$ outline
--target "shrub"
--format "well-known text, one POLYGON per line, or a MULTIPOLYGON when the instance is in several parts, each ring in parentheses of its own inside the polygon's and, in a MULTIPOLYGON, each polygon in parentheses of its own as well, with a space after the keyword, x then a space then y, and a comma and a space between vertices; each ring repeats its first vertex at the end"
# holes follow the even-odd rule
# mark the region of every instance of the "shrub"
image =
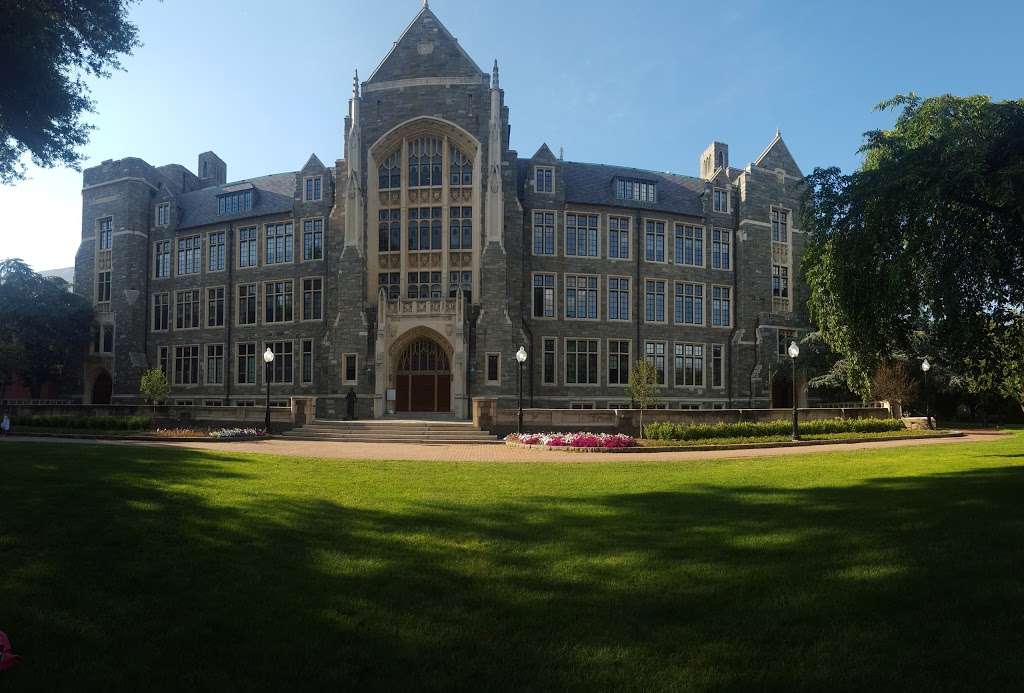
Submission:
POLYGON ((77 430, 144 430, 149 428, 151 424, 151 418, 142 416, 86 416, 30 415, 15 417, 12 423, 16 426, 20 426, 77 430))
MULTIPOLYGON (((658 440, 691 441, 724 438, 750 438, 788 435, 793 428, 790 420, 776 420, 778 421, 705 424, 678 424, 663 422, 648 424, 645 428, 646 437, 658 440)), ((818 435, 842 433, 872 433, 904 430, 903 421, 896 419, 827 419, 803 422, 799 423, 799 432, 803 435, 818 435)))
POLYGON ((511 434, 506 437, 506 441, 517 442, 528 445, 541 445, 550 447, 616 448, 633 447, 637 444, 633 437, 622 434, 615 434, 580 432, 575 433, 511 434))
POLYGON ((251 428, 223 428, 209 432, 209 436, 216 439, 243 439, 256 438, 265 436, 265 432, 263 429, 251 428))

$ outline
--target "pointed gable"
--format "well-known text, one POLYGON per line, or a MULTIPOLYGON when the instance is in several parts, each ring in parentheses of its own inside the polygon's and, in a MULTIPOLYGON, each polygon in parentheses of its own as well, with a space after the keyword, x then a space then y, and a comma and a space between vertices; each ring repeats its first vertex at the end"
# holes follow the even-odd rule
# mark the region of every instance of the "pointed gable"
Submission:
POLYGON ((367 84, 409 79, 433 78, 471 78, 483 80, 483 72, 431 10, 425 5, 368 79, 367 84))
POLYGON ((557 160, 553 153, 545 142, 543 143, 536 153, 533 155, 532 159, 534 162, 545 163, 555 163, 557 160))
POLYGON ((756 166, 770 170, 781 169, 790 175, 803 178, 803 174, 782 138, 781 133, 777 131, 774 139, 754 163, 756 166))
POLYGON ((312 153, 300 172, 312 172, 310 171, 318 172, 322 171, 326 168, 316 155, 315 153, 312 153))

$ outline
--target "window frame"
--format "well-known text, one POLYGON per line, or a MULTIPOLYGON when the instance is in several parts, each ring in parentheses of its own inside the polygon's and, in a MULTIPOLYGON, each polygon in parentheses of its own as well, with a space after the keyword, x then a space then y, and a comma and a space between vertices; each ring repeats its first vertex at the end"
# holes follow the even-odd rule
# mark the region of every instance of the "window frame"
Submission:
POLYGON ((541 374, 541 384, 545 386, 557 386, 559 381, 558 376, 558 338, 554 336, 541 336, 541 358, 540 362, 541 374), (545 361, 549 353, 552 357, 552 374, 553 378, 550 380, 546 380, 546 365, 545 361), (547 348, 549 339, 554 348, 550 352, 547 348))
POLYGON ((303 181, 303 202, 319 202, 323 200, 323 175, 315 175, 313 176, 304 176, 303 181), (311 197, 309 188, 311 183, 313 184, 313 193, 311 197))
MULTIPOLYGON (((557 190, 556 185, 556 174, 555 167, 551 165, 535 165, 533 172, 533 188, 535 193, 546 195, 555 195, 557 190), (541 172, 545 172, 550 174, 550 190, 538 189, 537 185, 538 177, 541 172)), ((547 187, 548 180, 545 180, 543 187, 547 187)))
MULTIPOLYGON (((668 342, 665 340, 651 339, 644 339, 643 359, 648 360, 651 356, 655 357, 655 362, 659 355, 656 350, 653 354, 648 354, 648 346, 652 345, 656 346, 659 345, 663 348, 660 355, 662 359, 662 379, 659 383, 656 379, 655 386, 664 388, 668 387, 669 377, 669 359, 668 342)), ((657 376, 657 367, 656 363, 652 363, 656 374, 657 376)))
MULTIPOLYGON (((634 218, 628 215, 608 213, 605 216, 606 233, 604 234, 606 239, 606 259, 614 261, 630 261, 632 258, 633 236, 634 232, 632 224, 634 218), (628 223, 625 232, 627 235, 626 251, 626 256, 613 256, 611 253, 613 247, 611 235, 612 235, 612 219, 619 221, 624 220, 628 223)), ((621 240, 617 239, 615 246, 617 251, 621 249, 621 240)), ((619 235, 624 232, 619 228, 614 231, 619 235)))
POLYGON ((228 316, 226 285, 205 286, 205 314, 204 327, 212 329, 222 328, 226 327, 228 316), (210 293, 219 289, 221 292, 220 300, 221 304, 220 324, 215 324, 210 321, 210 308, 211 298, 210 293))
POLYGON ((151 312, 150 327, 150 331, 154 333, 162 333, 169 332, 173 322, 172 315, 172 311, 170 299, 171 295, 168 290, 163 292, 155 292, 151 294, 150 307, 151 312), (162 323, 164 327, 156 327, 157 321, 157 308, 156 301, 161 295, 165 300, 162 307, 164 311, 162 323))
POLYGON ((260 267, 261 245, 261 237, 259 225, 247 225, 239 227, 236 231, 237 252, 234 264, 236 269, 241 270, 248 270, 260 267), (242 233, 251 231, 255 232, 253 237, 244 239, 247 249, 251 247, 255 247, 255 252, 249 252, 243 255, 242 250, 242 244, 243 242, 242 233), (253 258, 253 264, 241 264, 244 256, 247 260, 251 255, 253 258))
POLYGON ((733 263, 733 239, 734 235, 732 230, 726 228, 713 226, 710 236, 710 268, 719 271, 732 271, 733 263), (720 249, 718 253, 718 259, 716 263, 716 246, 723 247, 726 249, 724 255, 727 261, 723 264, 721 260, 723 256, 720 249), (715 239, 716 234, 725 241, 715 239))
POLYGON ((292 219, 276 221, 264 222, 262 226, 263 266, 287 265, 295 263, 295 225, 292 219), (277 259, 276 241, 278 234, 276 230, 279 226, 284 228, 282 249, 286 259, 281 260, 277 259), (267 253, 271 227, 275 228, 274 236, 275 242, 274 261, 269 260, 271 254, 267 253), (287 243, 289 227, 291 231, 291 242, 287 243))
POLYGON ((600 274, 580 274, 567 272, 563 274, 563 319, 567 321, 580 321, 593 322, 601 320, 601 287, 600 274), (587 307, 587 317, 579 317, 579 304, 578 295, 581 290, 578 285, 572 288, 576 293, 574 304, 576 308, 576 317, 569 316, 569 280, 571 276, 577 285, 579 279, 594 280, 594 287, 587 286, 582 289, 588 296, 587 307), (589 317, 589 294, 592 290, 596 296, 594 304, 595 312, 593 317, 589 317))
MULTIPOLYGON (((606 312, 605 319, 611 322, 626 323, 631 322, 634 309, 632 298, 633 277, 624 275, 606 275, 605 287, 606 291, 605 296, 605 300, 606 312), (612 279, 620 282, 624 280, 628 282, 628 287, 625 291, 626 295, 626 317, 613 317, 611 310, 611 299, 613 292, 619 297, 623 292, 621 286, 614 289, 610 288, 612 279)), ((616 315, 621 315, 622 311, 621 302, 617 298, 617 305, 619 309, 616 315)))
MULTIPOLYGON (((563 387, 601 387, 601 339, 589 337, 567 337, 562 339, 563 345, 562 350, 563 356, 564 382, 563 387), (568 348, 570 342, 587 342, 596 344, 594 368, 594 372, 596 379, 592 382, 578 382, 578 369, 577 372, 577 382, 570 382, 568 373, 569 361, 569 355, 568 348)), ((588 359, 587 369, 589 376, 590 367, 589 360, 591 352, 580 352, 579 350, 572 352, 578 366, 580 353, 586 354, 588 359)))
POLYGON ((572 210, 564 210, 562 217, 562 256, 567 258, 582 259, 601 259, 601 234, 602 226, 601 222, 602 214, 595 212, 572 210), (593 229, 593 253, 580 254, 578 241, 580 226, 579 221, 582 217, 589 223, 584 228, 589 252, 591 239, 589 221, 592 219, 596 220, 596 225, 593 229), (569 215, 576 217, 576 222, 573 228, 575 236, 574 245, 577 252, 575 254, 569 253, 569 215))
POLYGON ((158 228, 163 228, 169 226, 170 222, 170 202, 159 202, 155 208, 155 213, 154 226, 158 228))
MULTIPOLYGON (((323 322, 325 310, 324 299, 325 293, 324 288, 325 282, 323 276, 317 275, 303 277, 299 278, 302 297, 300 309, 301 314, 299 322, 323 322), (320 309, 320 313, 319 317, 306 317, 306 295, 307 291, 306 286, 306 281, 313 282, 319 281, 320 309)), ((310 290, 315 296, 316 290, 310 290)))
POLYGON ((207 273, 224 272, 227 268, 227 247, 228 239, 227 232, 223 229, 210 231, 206 233, 206 241, 204 249, 205 261, 204 265, 207 273), (220 249, 220 267, 212 267, 213 250, 216 246, 220 249), (219 235, 221 242, 217 245, 215 245, 212 238, 219 235))
POLYGON ((223 342, 205 343, 204 356, 205 367, 203 376, 203 380, 206 385, 221 386, 225 384, 226 369, 225 356, 225 345, 223 342), (220 358, 220 381, 212 381, 210 378, 210 362, 211 358, 217 358, 216 355, 211 356, 210 350, 215 347, 221 347, 220 358))
MULTIPOLYGON (((295 280, 290 278, 282 278, 280 279, 272 279, 261 282, 262 290, 261 294, 263 298, 263 320, 262 324, 266 325, 283 324, 288 324, 296 322, 295 300, 295 280), (285 297, 282 309, 287 315, 290 302, 290 318, 269 320, 267 317, 267 311, 270 307, 270 303, 266 292, 267 286, 276 284, 290 285, 290 291, 283 292, 281 295, 285 297), (289 295, 291 300, 288 300, 289 295)), ((275 319, 277 317, 276 296, 278 295, 275 291, 274 310, 275 319)))
POLYGON ((235 343, 234 355, 236 368, 235 369, 235 384, 241 386, 258 386, 260 378, 258 363, 261 359, 259 357, 258 342, 246 340, 235 343), (252 359, 253 368, 252 373, 253 377, 251 381, 247 379, 242 381, 242 374, 249 375, 241 366, 241 358, 252 359), (241 348, 252 346, 252 354, 241 354, 241 348))
POLYGON ((235 326, 240 327, 250 327, 260 325, 260 282, 244 282, 235 285, 234 298, 234 310, 235 326), (253 287, 254 291, 252 298, 253 299, 254 319, 252 322, 241 322, 241 302, 242 298, 241 294, 242 288, 253 287))
POLYGON ((153 242, 153 262, 151 278, 155 280, 168 279, 172 277, 174 265, 172 258, 172 253, 173 239, 161 239, 153 242), (162 257, 166 259, 166 271, 162 274, 160 273, 162 257), (166 251, 161 254, 160 246, 166 244, 166 251))
MULTIPOLYGON (((673 281, 673 325, 692 327, 704 327, 707 323, 707 287, 705 283, 699 282, 681 280, 673 281), (685 288, 687 286, 699 287, 700 291, 700 301, 699 322, 685 322, 686 315, 685 306, 686 299, 685 288), (676 302, 679 297, 676 287, 684 287, 681 296, 683 302, 681 311, 679 314, 680 319, 677 321, 676 302)), ((695 305, 693 313, 696 316, 698 312, 695 305)), ((697 297, 696 292, 692 298, 696 303, 697 297)))
MULTIPOLYGON (((670 324, 666 302, 667 302, 667 289, 670 284, 669 280, 652 277, 643 277, 644 285, 644 304, 644 323, 653 324, 670 324), (661 294, 662 298, 662 311, 663 319, 657 319, 657 305, 655 305, 654 315, 654 319, 648 319, 648 282, 661 283, 663 290, 661 294)), ((657 296, 657 290, 654 295, 657 296)))
POLYGON ((731 329, 734 323, 735 305, 734 293, 731 286, 719 284, 711 284, 710 299, 708 303, 710 312, 709 326, 713 328, 722 329, 731 329), (727 324, 715 324, 714 293, 716 288, 726 292, 728 305, 728 315, 729 319, 727 324))
POLYGON ((287 356, 291 359, 289 372, 291 376, 290 379, 277 380, 276 375, 268 381, 270 385, 295 385, 295 339, 284 339, 264 338, 257 348, 257 369, 263 371, 261 385, 266 386, 268 382, 267 374, 268 370, 274 375, 279 363, 282 371, 284 370, 284 357, 287 356), (292 347, 287 355, 284 350, 279 351, 273 350, 275 358, 271 365, 262 360, 262 355, 269 346, 288 344, 292 347), (263 368, 259 369, 259 362, 264 364, 263 368))
POLYGON ((530 290, 531 294, 531 320, 559 320, 559 308, 557 300, 558 295, 559 279, 558 274, 554 272, 549 272, 535 271, 531 273, 530 290), (552 292, 552 314, 549 316, 543 314, 539 316, 535 314, 536 306, 536 289, 541 288, 546 291, 549 287, 537 287, 535 283, 538 276, 548 276, 553 277, 553 286, 550 288, 552 292))
POLYGON ((718 186, 714 186, 712 190, 712 211, 716 213, 725 214, 729 214, 731 210, 731 195, 729 189, 718 186), (721 199, 724 199, 725 203, 724 208, 720 207, 718 204, 720 198, 718 193, 721 193, 721 199))
POLYGON ((342 384, 354 386, 358 384, 359 380, 359 355, 355 352, 343 352, 341 361, 342 367, 342 384), (350 357, 354 359, 355 366, 354 367, 355 379, 347 379, 347 370, 348 360, 350 357))
MULTIPOLYGON (((706 232, 707 228, 703 225, 686 222, 675 222, 673 226, 673 264, 683 267, 703 269, 707 268, 707 241, 709 236, 706 232), (685 255, 687 240, 686 235, 688 231, 699 232, 700 238, 699 245, 700 263, 685 262, 685 255), (683 258, 679 257, 678 250, 682 250, 683 258)), ((698 248, 696 238, 692 238, 692 248, 698 248)))
POLYGON ((202 233, 194 233, 175 237, 176 244, 175 253, 175 276, 188 276, 199 275, 203 273, 205 252, 202 233), (183 261, 186 269, 191 261, 196 269, 192 271, 182 271, 183 261), (198 244, 198 248, 194 246, 190 248, 187 245, 190 240, 198 244))
MULTIPOLYGON (((173 375, 171 379, 171 384, 173 388, 194 388, 200 386, 203 380, 203 374, 201 373, 202 357, 202 352, 198 343, 194 344, 174 344, 172 352, 173 375), (178 351, 183 349, 194 349, 195 353, 196 365, 193 382, 179 382, 179 360, 178 351)), ((192 359, 191 355, 183 358, 192 359)))
POLYGON ((315 380, 315 344, 312 338, 307 337, 299 339, 300 349, 300 369, 299 379, 300 385, 313 385, 315 380), (309 372, 309 380, 306 379, 307 364, 309 372), (307 343, 309 347, 308 353, 306 349, 307 343))
POLYGON ((501 352, 486 352, 484 362, 485 385, 500 385, 502 378, 502 365, 501 352), (492 358, 495 359, 496 373, 496 378, 491 378, 490 368, 492 362, 492 358))
MULTIPOLYGON (((609 337, 606 340, 606 383, 607 387, 626 387, 629 382, 633 362, 632 345, 632 339, 627 338, 609 337), (612 342, 627 343, 625 379, 625 382, 612 382, 611 377, 611 369, 613 353, 611 349, 612 342)), ((621 357, 622 352, 615 352, 615 355, 621 357)))
MULTIPOLYGON (((531 211, 530 239, 531 241, 531 255, 538 257, 555 257, 559 255, 559 246, 558 242, 559 232, 558 227, 559 215, 557 210, 543 209, 535 209, 531 211), (551 230, 552 252, 537 252, 537 215, 551 215, 551 230)), ((545 228, 549 225, 542 223, 540 227, 545 228)), ((546 239, 546 234, 542 239, 546 239)))
MULTIPOLYGON (((668 230, 670 226, 669 220, 664 218, 644 217, 643 220, 644 229, 643 242, 643 258, 644 262, 655 264, 670 264, 668 241, 668 230), (648 224, 660 224, 662 227, 661 240, 662 238, 662 253, 663 259, 649 259, 647 249, 648 224)), ((658 235, 655 231, 655 239, 658 235)), ((657 257, 656 251, 653 257, 657 257)))
POLYGON ((204 305, 202 288, 198 287, 193 287, 189 288, 176 289, 173 293, 175 299, 174 304, 174 318, 173 323, 175 331, 196 330, 201 329, 204 323, 203 316, 203 309, 204 305), (183 315, 179 313, 179 305, 184 306, 186 302, 192 304, 191 313, 193 317, 190 326, 179 327, 179 315, 183 319, 183 315), (186 293, 191 293, 195 299, 190 301, 179 302, 178 295, 186 293))
POLYGON ((710 352, 709 367, 710 375, 708 382, 710 388, 724 390, 726 387, 726 366, 725 345, 721 343, 712 343, 710 346, 710 352), (715 384, 715 351, 718 350, 719 372, 720 380, 719 384, 715 384))
POLYGON ((704 390, 707 385, 707 344, 700 342, 676 341, 673 345, 673 386, 693 390, 704 390), (688 370, 686 363, 687 359, 695 360, 699 358, 700 362, 700 369, 699 373, 700 383, 692 382, 686 382, 687 373, 697 374, 696 370, 688 370), (678 368, 678 359, 682 359, 683 367, 681 374, 678 368), (691 354, 686 353, 687 346, 692 349, 691 354), (699 356, 695 351, 699 348, 699 356))

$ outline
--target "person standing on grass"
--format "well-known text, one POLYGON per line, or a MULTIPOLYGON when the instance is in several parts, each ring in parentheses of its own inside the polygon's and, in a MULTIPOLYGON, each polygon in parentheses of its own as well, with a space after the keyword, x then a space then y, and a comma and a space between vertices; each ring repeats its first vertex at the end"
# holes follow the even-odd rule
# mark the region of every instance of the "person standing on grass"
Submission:
POLYGON ((10 419, 7 413, 4 413, 2 420, 0 423, 0 435, 6 437, 9 433, 11 424, 10 419))

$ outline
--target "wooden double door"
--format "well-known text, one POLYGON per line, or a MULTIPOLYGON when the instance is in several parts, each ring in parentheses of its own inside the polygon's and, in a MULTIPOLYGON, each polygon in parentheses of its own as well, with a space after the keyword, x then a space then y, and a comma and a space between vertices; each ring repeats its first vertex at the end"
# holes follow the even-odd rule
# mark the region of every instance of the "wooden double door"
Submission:
POLYGON ((447 412, 451 410, 451 375, 449 358, 443 348, 431 339, 421 338, 411 343, 399 359, 396 377, 396 410, 400 412, 447 412))

